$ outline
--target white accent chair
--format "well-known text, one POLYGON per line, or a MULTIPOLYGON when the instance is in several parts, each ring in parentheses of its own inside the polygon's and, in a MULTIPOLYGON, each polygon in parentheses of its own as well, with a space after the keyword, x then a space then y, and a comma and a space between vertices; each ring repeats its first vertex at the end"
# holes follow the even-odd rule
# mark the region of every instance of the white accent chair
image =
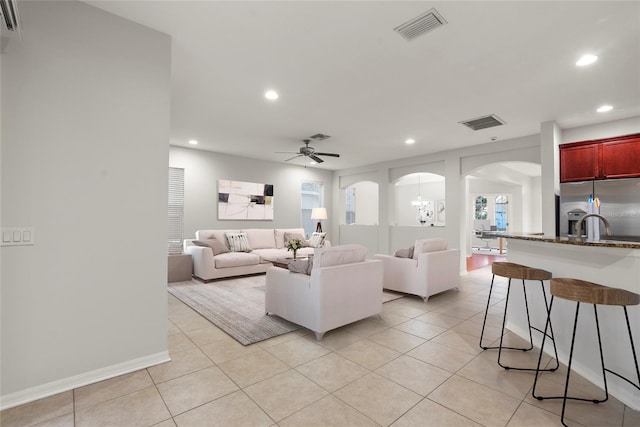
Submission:
POLYGON ((413 258, 403 258, 389 255, 377 254, 372 258, 383 262, 384 273, 383 286, 386 289, 420 296, 426 302, 430 296, 459 286, 460 274, 460 249, 447 249, 447 240, 438 238, 416 240, 414 248, 413 258))
POLYGON ((287 269, 276 267, 269 267, 266 274, 265 309, 267 314, 275 315, 314 331, 319 342, 322 338, 325 332, 374 315, 379 315, 382 311, 382 279, 383 275, 382 262, 373 260, 366 260, 367 249, 363 246, 354 244, 314 249, 313 266, 309 275, 291 272, 287 269))

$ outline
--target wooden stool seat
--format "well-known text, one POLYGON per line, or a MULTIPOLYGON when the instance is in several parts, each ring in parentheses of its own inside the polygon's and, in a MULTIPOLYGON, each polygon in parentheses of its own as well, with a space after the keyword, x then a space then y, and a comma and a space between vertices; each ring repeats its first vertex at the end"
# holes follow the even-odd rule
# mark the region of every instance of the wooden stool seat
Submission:
POLYGON ((483 350, 498 349, 498 365, 507 370, 536 371, 536 368, 520 367, 515 367, 504 365, 501 360, 502 353, 503 349, 512 350, 530 351, 534 348, 532 330, 545 334, 553 343, 556 365, 544 370, 554 372, 559 366, 558 355, 552 328, 547 318, 546 325, 549 325, 549 334, 535 326, 531 325, 527 296, 527 292, 525 284, 525 280, 539 281, 546 309, 548 316, 549 307, 546 293, 543 281, 552 279, 552 273, 545 270, 509 262, 495 262, 491 265, 493 274, 485 311, 483 324, 480 338, 479 345, 483 350), (505 327, 512 279, 517 279, 522 281, 526 314, 529 333, 529 343, 528 347, 510 347, 504 345, 505 327), (488 346, 483 344, 483 338, 493 290, 495 276, 499 276, 508 278, 507 292, 504 309, 500 339, 499 346, 488 346))
POLYGON ((627 306, 640 304, 640 295, 623 289, 613 288, 582 280, 567 278, 553 278, 551 281, 551 295, 568 300, 591 304, 627 306))
POLYGON ((550 280, 552 277, 552 273, 544 270, 530 267, 514 263, 506 262, 494 262, 492 265, 492 273, 499 276, 515 279, 530 280, 550 280))
MULTIPOLYGON (((561 421, 565 427, 565 415, 567 400, 573 400, 600 403, 607 401, 608 397, 607 373, 612 374, 625 381, 640 391, 640 371, 628 314, 627 306, 640 304, 640 295, 623 289, 609 287, 582 280, 569 278, 552 278, 550 286, 551 302, 548 308, 547 324, 545 328, 545 333, 550 324, 551 311, 556 297, 577 303, 576 308, 565 382, 564 394, 560 396, 542 396, 536 395, 536 391, 539 372, 544 370, 540 369, 542 358, 542 352, 539 357, 531 396, 539 400, 550 399, 563 399, 561 421), (604 397, 592 399, 568 396, 569 385, 576 334, 581 303, 593 305, 595 325, 604 385, 604 397), (597 305, 621 306, 626 323, 637 380, 636 383, 621 374, 606 368, 599 324, 597 305)), ((546 332, 543 336, 542 346, 544 346, 546 332)))

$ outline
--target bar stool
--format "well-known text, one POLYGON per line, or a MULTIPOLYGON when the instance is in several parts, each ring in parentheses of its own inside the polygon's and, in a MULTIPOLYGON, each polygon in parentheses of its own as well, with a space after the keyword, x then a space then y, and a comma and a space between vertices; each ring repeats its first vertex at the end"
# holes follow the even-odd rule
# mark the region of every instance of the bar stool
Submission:
MULTIPOLYGON (((479 345, 483 350, 492 349, 499 349, 498 358, 498 364, 505 369, 509 369, 525 371, 555 371, 559 366, 557 351, 552 327, 548 317, 546 323, 549 327, 550 334, 547 336, 546 325, 544 332, 540 329, 531 325, 526 291, 525 280, 536 280, 540 281, 542 291, 548 316, 549 306, 543 281, 551 279, 552 273, 544 270, 508 262, 494 262, 492 265, 492 278, 479 345), (520 348, 503 346, 504 331, 512 279, 521 279, 523 287, 525 305, 527 317, 530 339, 530 346, 527 348, 520 348), (532 330, 535 330, 550 338, 553 344, 555 354, 556 364, 554 368, 545 369, 527 368, 519 368, 507 366, 501 363, 501 355, 503 349, 528 351, 534 348, 533 343, 532 330), (495 278, 496 275, 509 279, 508 284, 499 346, 484 346, 482 342, 495 278)), ((544 347, 544 338, 541 348, 541 354, 544 347)))
POLYGON ((576 302, 576 309, 564 392, 564 396, 536 396, 536 389, 541 360, 540 356, 531 396, 539 400, 550 399, 563 399, 561 422, 565 426, 564 418, 567 400, 576 400, 597 403, 608 401, 608 390, 606 378, 606 372, 613 374, 640 390, 640 373, 627 310, 627 306, 640 304, 640 295, 626 290, 608 287, 582 280, 567 278, 555 278, 551 280, 550 291, 552 295, 545 330, 550 323, 551 310, 555 297, 576 302), (605 396, 603 400, 572 397, 567 397, 575 341, 576 329, 578 321, 578 316, 581 303, 593 304, 605 392, 605 396), (626 321, 638 381, 637 385, 627 378, 605 367, 597 310, 597 305, 615 305, 622 306, 626 321))

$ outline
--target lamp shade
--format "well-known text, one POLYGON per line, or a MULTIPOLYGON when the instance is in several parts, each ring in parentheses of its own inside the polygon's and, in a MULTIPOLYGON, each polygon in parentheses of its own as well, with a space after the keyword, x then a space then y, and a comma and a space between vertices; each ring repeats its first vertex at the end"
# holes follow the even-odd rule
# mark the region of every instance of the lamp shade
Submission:
POLYGON ((327 213, 326 208, 313 208, 312 211, 311 215, 311 219, 327 219, 327 213))

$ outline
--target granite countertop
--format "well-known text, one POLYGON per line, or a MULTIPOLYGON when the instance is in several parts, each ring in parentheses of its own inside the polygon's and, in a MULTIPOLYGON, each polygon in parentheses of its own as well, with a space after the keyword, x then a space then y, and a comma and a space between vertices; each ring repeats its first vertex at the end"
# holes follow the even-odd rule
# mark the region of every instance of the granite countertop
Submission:
POLYGON ((516 239, 520 240, 539 241, 552 243, 585 246, 610 247, 633 249, 640 249, 640 242, 619 241, 609 240, 605 236, 599 242, 585 241, 578 241, 565 237, 547 236, 540 234, 526 234, 510 233, 501 235, 500 237, 516 239))

